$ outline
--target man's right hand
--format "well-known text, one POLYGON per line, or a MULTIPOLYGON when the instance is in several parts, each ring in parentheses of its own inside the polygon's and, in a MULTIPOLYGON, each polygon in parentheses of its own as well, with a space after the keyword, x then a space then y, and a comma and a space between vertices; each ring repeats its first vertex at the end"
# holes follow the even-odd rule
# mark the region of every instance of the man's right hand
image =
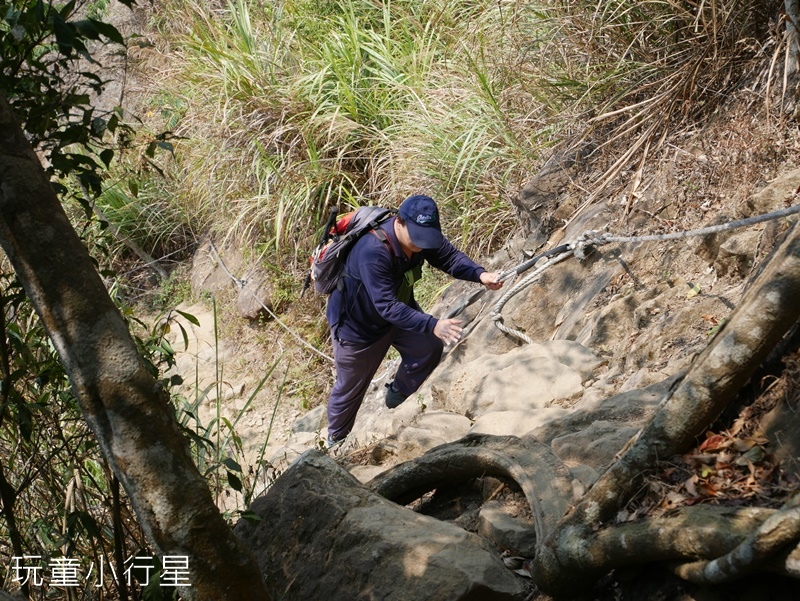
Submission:
POLYGON ((458 341, 461 337, 462 327, 461 329, 462 320, 458 319, 440 319, 434 328, 433 333, 447 345, 458 341))

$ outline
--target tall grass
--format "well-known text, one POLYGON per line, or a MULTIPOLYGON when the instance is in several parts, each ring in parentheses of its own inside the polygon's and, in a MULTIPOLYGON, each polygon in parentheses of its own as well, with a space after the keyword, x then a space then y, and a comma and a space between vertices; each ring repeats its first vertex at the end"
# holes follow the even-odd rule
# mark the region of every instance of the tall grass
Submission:
POLYGON ((167 94, 186 98, 189 109, 175 131, 188 139, 177 146, 188 176, 177 189, 196 199, 198 213, 215 215, 204 219, 221 230, 264 242, 271 253, 294 255, 308 241, 331 204, 353 206, 366 203, 396 205, 407 195, 423 192, 436 196, 451 219, 448 232, 471 249, 487 250, 503 242, 514 222, 508 199, 537 162, 542 145, 549 141, 536 134, 536 108, 515 102, 509 91, 524 86, 495 52, 504 46, 496 34, 512 36, 518 32, 506 9, 494 2, 429 3, 352 1, 252 3, 242 0, 218 9, 190 0, 171 0, 159 17, 170 54, 167 94))
POLYGON ((170 249, 186 244, 193 234, 189 229, 193 221, 190 216, 181 214, 179 206, 169 200, 156 180, 148 178, 144 180, 141 186, 131 179, 126 187, 118 183, 107 186, 95 200, 95 210, 114 225, 119 234, 141 246, 148 253, 157 257, 168 253, 170 249))
POLYGON ((488 252, 500 245, 517 226, 511 200, 548 155, 548 148, 561 140, 590 138, 609 160, 607 171, 587 185, 589 194, 599 195, 625 179, 619 176, 628 167, 655 158, 669 136, 705 120, 763 54, 769 17, 780 7, 778 1, 709 0, 701 3, 672 0, 491 1, 289 0, 266 3, 238 0, 223 4, 191 0, 167 0, 158 13, 159 47, 170 60, 152 63, 161 68, 158 97, 187 108, 172 126, 185 139, 176 144, 181 176, 176 183, 176 200, 189 206, 198 220, 223 234, 247 237, 273 256, 269 260, 295 269, 295 257, 304 256, 329 205, 397 204, 410 193, 429 193, 441 203, 449 235, 471 253, 488 252))
POLYGON ((767 1, 751 3, 732 0, 713 0, 701 2, 611 0, 555 3, 540 14, 556 26, 557 35, 542 40, 540 51, 550 57, 543 72, 549 74, 535 84, 559 99, 564 111, 570 112, 581 129, 576 133, 596 140, 598 153, 611 157, 608 168, 590 184, 591 198, 604 194, 611 185, 626 183, 619 176, 626 168, 654 158, 667 141, 705 123, 765 58, 764 49, 774 40, 768 35, 769 19, 778 13, 780 3, 767 1))

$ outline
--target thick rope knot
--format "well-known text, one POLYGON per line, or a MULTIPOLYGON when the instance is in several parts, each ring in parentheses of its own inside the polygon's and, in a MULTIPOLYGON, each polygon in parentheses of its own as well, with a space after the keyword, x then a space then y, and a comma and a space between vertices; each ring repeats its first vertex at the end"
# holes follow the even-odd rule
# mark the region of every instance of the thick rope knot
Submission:
POLYGON ((586 230, 581 236, 577 238, 576 243, 583 243, 584 245, 601 246, 611 241, 611 235, 607 232, 600 232, 597 230, 586 230))
POLYGON ((573 255, 580 261, 584 260, 588 257, 595 245, 588 241, 580 240, 571 245, 574 247, 573 251, 573 255))

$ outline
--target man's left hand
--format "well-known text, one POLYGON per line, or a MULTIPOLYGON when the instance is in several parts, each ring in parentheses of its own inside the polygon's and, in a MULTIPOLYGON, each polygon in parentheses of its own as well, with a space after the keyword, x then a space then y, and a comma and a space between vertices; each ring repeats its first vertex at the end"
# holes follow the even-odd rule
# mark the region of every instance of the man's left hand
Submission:
POLYGON ((503 285, 503 281, 500 280, 500 274, 495 272, 483 272, 480 276, 480 282, 490 290, 496 290, 500 289, 503 285))

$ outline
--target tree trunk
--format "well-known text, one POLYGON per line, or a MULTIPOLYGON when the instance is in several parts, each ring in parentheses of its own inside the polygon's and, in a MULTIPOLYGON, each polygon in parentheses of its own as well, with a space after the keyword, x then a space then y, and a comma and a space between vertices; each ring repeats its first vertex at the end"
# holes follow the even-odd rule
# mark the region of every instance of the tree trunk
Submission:
POLYGON ((786 16, 787 17, 786 28, 787 54, 787 77, 794 78, 800 71, 800 0, 784 0, 786 16))
POLYGON ((206 481, 199 474, 169 407, 167 395, 148 372, 122 318, 107 293, 87 251, 68 220, 38 160, 24 136, 4 98, 0 97, 0 243, 12 264, 62 360, 83 413, 109 463, 130 498, 142 526, 159 554, 188 557, 190 587, 183 590, 185 596, 208 600, 239 599, 269 599, 266 587, 253 559, 227 525, 212 500, 206 481))

